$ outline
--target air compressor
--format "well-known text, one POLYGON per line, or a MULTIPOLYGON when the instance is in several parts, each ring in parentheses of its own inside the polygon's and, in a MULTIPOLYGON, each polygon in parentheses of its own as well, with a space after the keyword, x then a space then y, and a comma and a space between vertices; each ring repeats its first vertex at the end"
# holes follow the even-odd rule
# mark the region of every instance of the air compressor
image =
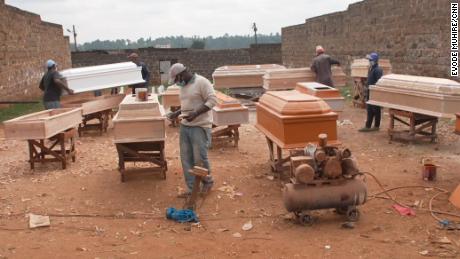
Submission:
POLYGON ((327 144, 327 134, 320 134, 318 145, 312 144, 308 144, 305 149, 295 150, 291 150, 290 163, 291 161, 290 182, 285 185, 283 191, 283 198, 285 207, 289 212, 293 212, 299 223, 304 224, 311 224, 313 219, 310 213, 312 210, 329 209, 335 209, 336 212, 345 216, 348 221, 359 221, 360 213, 357 207, 365 203, 367 198, 367 188, 365 183, 363 174, 359 172, 355 159, 353 158, 350 150, 346 148, 342 149, 327 144))

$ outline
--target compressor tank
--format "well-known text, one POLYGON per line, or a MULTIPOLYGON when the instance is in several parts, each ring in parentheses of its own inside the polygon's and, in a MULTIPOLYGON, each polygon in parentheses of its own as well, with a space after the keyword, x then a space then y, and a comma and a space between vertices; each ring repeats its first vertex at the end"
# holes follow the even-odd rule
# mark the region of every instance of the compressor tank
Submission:
POLYGON ((364 204, 367 198, 367 189, 365 184, 362 180, 356 179, 341 179, 337 180, 318 180, 308 184, 295 184, 291 183, 285 184, 285 187, 283 191, 283 196, 285 208, 290 212, 298 212, 306 210, 312 210, 334 208, 342 208, 350 206, 355 206, 364 204))

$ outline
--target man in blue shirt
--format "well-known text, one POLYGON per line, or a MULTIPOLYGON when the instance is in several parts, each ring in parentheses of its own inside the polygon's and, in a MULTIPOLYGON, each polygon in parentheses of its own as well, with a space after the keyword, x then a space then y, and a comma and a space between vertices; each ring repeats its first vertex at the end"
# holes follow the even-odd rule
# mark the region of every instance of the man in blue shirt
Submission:
MULTIPOLYGON (((383 76, 383 70, 378 66, 379 55, 374 52, 366 56, 370 63, 370 67, 368 73, 367 83, 365 89, 365 98, 366 102, 369 101, 369 94, 370 96, 369 86, 376 84, 378 80, 383 76)), ((361 132, 378 131, 380 127, 381 115, 381 107, 375 105, 367 104, 367 118, 365 127, 361 128, 359 131, 361 132), (375 123, 373 129, 371 127, 375 117, 375 123)))
POLYGON ((138 67, 140 66, 141 67, 141 71, 142 77, 145 82, 146 83, 142 83, 134 85, 131 86, 132 90, 132 93, 135 94, 135 89, 138 88, 146 88, 149 86, 150 76, 150 72, 147 67, 145 63, 140 61, 139 59, 139 55, 136 53, 131 53, 128 57, 130 61, 131 61, 137 65, 138 67))

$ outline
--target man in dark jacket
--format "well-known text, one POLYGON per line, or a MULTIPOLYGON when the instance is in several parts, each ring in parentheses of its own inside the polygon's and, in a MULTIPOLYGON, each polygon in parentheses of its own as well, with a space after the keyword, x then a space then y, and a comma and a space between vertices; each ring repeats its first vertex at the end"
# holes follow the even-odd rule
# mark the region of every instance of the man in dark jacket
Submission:
POLYGON ((61 107, 60 102, 60 98, 63 90, 67 91, 70 94, 74 94, 73 90, 69 89, 65 81, 62 76, 57 70, 57 66, 56 62, 52 60, 48 60, 46 63, 47 71, 40 81, 39 87, 44 93, 43 100, 45 109, 55 109, 61 107))
POLYGON ((340 65, 340 62, 330 57, 329 55, 325 54, 325 49, 321 46, 317 46, 316 49, 316 55, 317 55, 313 60, 313 62, 311 66, 311 70, 316 74, 316 81, 319 83, 333 87, 332 75, 331 66, 334 65, 340 65))
POLYGON ((139 67, 140 65, 141 69, 142 77, 145 81, 145 83, 138 84, 134 85, 131 86, 133 95, 135 93, 135 89, 138 88, 146 88, 149 86, 150 76, 150 72, 147 67, 145 63, 141 62, 137 53, 131 53, 128 57, 129 59, 139 67))
MULTIPOLYGON (((366 56, 370 63, 370 67, 369 69, 367 82, 365 90, 365 100, 369 102, 369 96, 370 94, 369 87, 376 84, 378 80, 383 76, 383 70, 378 66, 379 55, 374 52, 366 56)), ((367 119, 365 127, 361 128, 359 131, 361 132, 378 131, 380 126, 381 116, 381 107, 375 105, 367 104, 367 119), (371 128, 374 117, 375 119, 375 123, 373 128, 371 128)))

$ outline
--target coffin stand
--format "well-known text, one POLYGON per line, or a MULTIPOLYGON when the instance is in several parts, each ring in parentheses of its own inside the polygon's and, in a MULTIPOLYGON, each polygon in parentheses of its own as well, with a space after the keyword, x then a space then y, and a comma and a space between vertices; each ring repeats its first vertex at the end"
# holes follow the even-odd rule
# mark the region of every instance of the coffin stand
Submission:
POLYGON ((283 158, 282 151, 292 149, 303 148, 309 143, 316 143, 319 134, 327 134, 330 144, 338 146, 336 121, 338 117, 324 101, 316 97, 300 93, 296 91, 272 91, 263 95, 257 105, 257 122, 256 127, 265 135, 269 149, 269 154, 272 170, 280 173, 287 168, 283 165, 289 161, 289 157, 283 158))
POLYGON ((102 96, 94 97, 92 92, 90 96, 89 93, 82 93, 80 94, 63 96, 61 102, 62 107, 65 108, 82 107, 82 112, 83 118, 82 123, 79 124, 78 131, 79 136, 81 137, 83 133, 93 130, 98 130, 101 136, 103 132, 107 132, 108 125, 109 123, 109 119, 113 109, 118 107, 118 106, 125 96, 126 95, 121 94, 113 95, 106 95, 102 96), (95 120, 98 123, 94 123, 95 120))
POLYGON ((456 113, 456 126, 455 133, 460 135, 460 113, 456 113))
POLYGON ((164 151, 165 147, 165 120, 163 107, 158 104, 158 99, 156 95, 149 95, 146 102, 137 101, 135 95, 127 95, 124 100, 120 103, 119 111, 113 119, 114 125, 114 142, 116 146, 119 159, 118 165, 122 183, 126 180, 126 162, 148 162, 153 166, 146 169, 148 172, 156 171, 161 173, 163 179, 166 179, 167 164, 164 151))
POLYGON ((77 134, 77 130, 73 128, 60 133, 48 139, 50 143, 47 147, 44 139, 35 140, 31 139, 28 140, 30 169, 34 169, 35 167, 34 163, 38 162, 42 163, 49 162, 61 162, 62 166, 62 169, 66 169, 67 165, 67 161, 70 157, 74 163, 76 159, 75 138, 77 134), (51 158, 46 157, 51 155, 51 158), (55 148, 57 145, 57 149, 55 148))
POLYGON ((390 137, 390 141, 396 138, 407 140, 411 142, 418 139, 425 140, 429 140, 433 143, 437 142, 437 137, 436 128, 438 121, 437 117, 430 116, 416 113, 394 109, 389 109, 390 119, 390 123, 388 131, 390 137), (410 128, 407 130, 395 130, 395 122, 399 122, 406 126, 410 128))
POLYGON ((35 169, 35 163, 38 162, 44 163, 45 162, 57 161, 62 163, 62 168, 65 169, 67 165, 67 159, 71 157, 75 162, 75 143, 74 139, 76 135, 75 127, 82 121, 81 112, 81 108, 72 109, 70 108, 63 108, 61 109, 55 109, 47 110, 26 115, 4 122, 5 135, 7 139, 27 140, 29 149, 29 160, 31 169, 35 169), (67 142, 69 147, 65 147, 67 142), (51 145, 47 145, 49 141, 51 145), (56 145, 59 149, 55 149, 56 145), (46 157, 50 156, 54 158, 46 157))
POLYGON ((234 146, 237 147, 239 140, 239 128, 241 124, 249 123, 249 112, 248 108, 244 106, 236 99, 222 93, 216 90, 217 101, 217 105, 212 109, 213 121, 213 127, 212 134, 213 142, 225 141, 228 142, 233 142, 234 146))

